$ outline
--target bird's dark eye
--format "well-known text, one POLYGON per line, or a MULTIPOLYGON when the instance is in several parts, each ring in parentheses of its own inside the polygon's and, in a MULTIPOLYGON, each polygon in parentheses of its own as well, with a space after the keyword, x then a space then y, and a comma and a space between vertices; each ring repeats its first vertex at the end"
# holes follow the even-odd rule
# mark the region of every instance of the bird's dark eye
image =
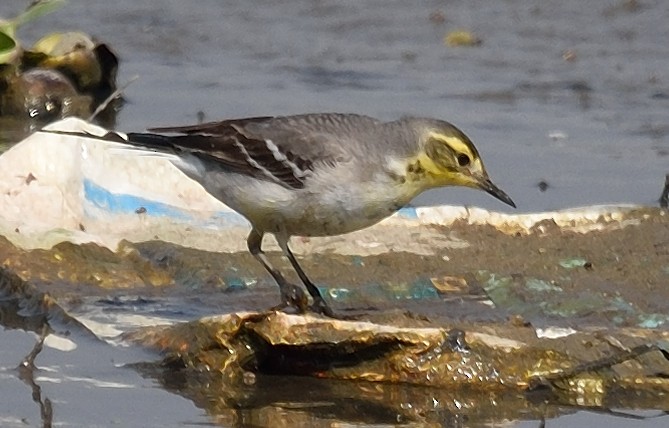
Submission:
POLYGON ((458 164, 462 167, 469 165, 471 161, 469 157, 465 154, 461 153, 462 154, 458 154, 457 159, 458 164))

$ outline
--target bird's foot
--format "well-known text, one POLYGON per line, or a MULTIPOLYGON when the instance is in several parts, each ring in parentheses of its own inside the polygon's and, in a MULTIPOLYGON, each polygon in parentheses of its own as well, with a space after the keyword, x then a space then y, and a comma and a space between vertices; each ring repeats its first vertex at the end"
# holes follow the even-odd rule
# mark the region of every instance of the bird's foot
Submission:
POLYGON ((334 314, 334 312, 322 297, 315 297, 312 305, 310 305, 308 309, 312 312, 317 313, 330 318, 339 319, 339 317, 334 314))
POLYGON ((289 283, 281 284, 280 290, 281 294, 281 303, 278 305, 272 308, 272 310, 278 310, 282 311, 287 308, 291 308, 295 309, 297 313, 305 313, 308 309, 308 296, 299 286, 289 283))
POLYGON ((307 303, 309 302, 308 295, 298 286, 290 283, 286 283, 279 288, 281 288, 281 303, 271 308, 273 310, 282 311, 289 309, 294 310, 296 314, 314 313, 335 319, 345 319, 342 317, 337 316, 321 296, 313 298, 314 302, 310 305, 307 303))

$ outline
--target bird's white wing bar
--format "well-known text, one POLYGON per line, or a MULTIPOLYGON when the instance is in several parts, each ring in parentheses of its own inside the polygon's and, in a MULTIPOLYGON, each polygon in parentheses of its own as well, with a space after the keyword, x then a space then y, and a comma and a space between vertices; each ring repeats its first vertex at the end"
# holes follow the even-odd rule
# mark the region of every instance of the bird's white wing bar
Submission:
POLYGON ((265 143, 274 156, 275 160, 282 163, 287 166, 290 167, 293 173, 293 176, 299 179, 306 177, 308 173, 308 170, 304 170, 299 167, 295 162, 291 161, 271 139, 265 139, 265 143))
POLYGON ((265 175, 265 178, 275 182, 278 184, 285 185, 286 183, 282 180, 270 170, 261 163, 256 160, 248 151, 244 145, 244 144, 237 140, 236 140, 234 144, 238 148, 240 152, 244 157, 246 161, 249 165, 265 175))
POLYGON ((239 151, 248 165, 254 168, 256 172, 251 171, 250 175, 267 180, 273 181, 284 186, 294 188, 299 188, 303 187, 305 178, 308 177, 312 163, 302 158, 302 162, 308 169, 301 169, 296 162, 289 157, 289 153, 283 151, 281 147, 269 139, 244 138, 240 136, 232 136, 239 151), (258 175, 259 171, 264 177, 258 175))

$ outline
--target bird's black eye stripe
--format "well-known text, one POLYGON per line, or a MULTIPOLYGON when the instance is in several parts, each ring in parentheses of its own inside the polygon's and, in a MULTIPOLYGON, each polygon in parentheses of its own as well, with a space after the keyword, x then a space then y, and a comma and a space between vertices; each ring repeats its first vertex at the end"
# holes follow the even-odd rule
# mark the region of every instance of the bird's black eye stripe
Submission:
POLYGON ((459 166, 463 167, 469 165, 471 161, 470 157, 467 155, 463 153, 461 153, 457 155, 457 161, 459 165, 459 166))

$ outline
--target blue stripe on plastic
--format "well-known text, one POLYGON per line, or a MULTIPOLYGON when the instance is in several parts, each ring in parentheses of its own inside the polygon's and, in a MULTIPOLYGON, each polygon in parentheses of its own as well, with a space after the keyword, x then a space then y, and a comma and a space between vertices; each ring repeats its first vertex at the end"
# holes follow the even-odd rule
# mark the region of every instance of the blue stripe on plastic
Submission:
POLYGON ((142 207, 146 209, 147 214, 155 216, 163 216, 174 217, 184 219, 188 217, 184 212, 172 206, 162 203, 149 200, 141 197, 130 195, 113 193, 85 178, 84 183, 84 193, 85 199, 100 208, 113 213, 119 214, 132 213, 142 207))
POLYGON ((415 207, 409 206, 408 206, 401 208, 399 211, 399 215, 402 217, 410 219, 418 219, 417 211, 415 207))
MULTIPOLYGON (((196 218, 187 211, 178 208, 171 205, 132 195, 113 193, 103 187, 98 185, 90 180, 84 179, 83 183, 84 187, 84 198, 90 203, 99 208, 112 214, 127 214, 136 213, 138 209, 144 208, 146 215, 168 217, 184 221, 194 221, 202 224, 202 218, 196 218)), ((246 220, 240 215, 234 212, 219 211, 215 213, 208 219, 204 221, 205 224, 222 226, 224 224, 248 224, 246 220)))

